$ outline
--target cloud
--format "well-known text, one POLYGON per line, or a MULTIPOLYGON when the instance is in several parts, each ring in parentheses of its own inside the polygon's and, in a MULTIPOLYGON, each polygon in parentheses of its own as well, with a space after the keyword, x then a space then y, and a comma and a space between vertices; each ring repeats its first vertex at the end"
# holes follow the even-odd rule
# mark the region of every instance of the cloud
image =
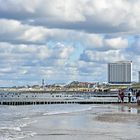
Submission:
POLYGON ((104 63, 108 64, 106 63, 112 62, 126 60, 125 56, 122 54, 120 50, 110 50, 103 52, 105 51, 99 52, 101 51, 86 50, 82 53, 84 54, 81 54, 80 59, 81 60, 88 62, 93 62, 104 63))
POLYGON ((93 34, 89 34, 85 36, 84 43, 87 49, 90 49, 88 50, 92 49, 100 51, 115 50, 124 49, 128 47, 128 41, 127 39, 122 37, 106 38, 105 37, 93 34))
POLYGON ((139 4, 140 4, 139 0, 132 1, 126 0, 119 0, 115 1, 109 0, 99 0, 101 1, 96 0, 92 1, 88 0, 61 0, 61 2, 58 0, 32 0, 32 2, 25 0, 24 2, 21 0, 18 1, 6 0, 5 1, 1 0, 0 3, 1 3, 0 8, 0 17, 3 18, 11 19, 15 19, 19 20, 28 24, 32 24, 37 26, 40 25, 51 28, 59 28, 68 29, 83 30, 87 32, 98 33, 110 33, 123 32, 127 33, 138 32, 140 31, 139 25, 140 23, 139 12, 140 12, 139 8, 139 4))
POLYGON ((56 71, 58 74, 59 69, 61 69, 60 74, 65 65, 65 62, 69 59, 71 54, 74 50, 75 49, 71 46, 67 46, 63 44, 59 43, 54 46, 55 47, 50 47, 42 45, 14 45, 7 43, 0 43, 0 65, 1 69, 0 71, 1 79, 3 79, 4 81, 5 77, 7 77, 13 79, 17 79, 21 80, 24 78, 28 80, 28 75, 32 80, 32 75, 38 79, 37 77, 44 76, 50 76, 50 74, 54 77, 56 71), (44 73, 43 70, 47 72, 44 73), (51 73, 49 72, 52 71, 51 73))
POLYGON ((139 7, 140 1, 136 0, 131 1, 129 0, 75 0, 34 0, 31 1, 27 0, 20 0, 16 1, 10 0, 0 0, 0 68, 0 83, 7 83, 11 85, 17 83, 21 84, 30 82, 35 84, 43 77, 52 82, 55 81, 60 82, 58 81, 66 82, 74 80, 87 81, 107 81, 107 69, 106 67, 108 62, 123 60, 133 60, 134 79, 137 79, 137 72, 139 69, 139 63, 140 41, 139 37, 140 29, 140 17, 139 15, 140 11, 139 7))
POLYGON ((118 37, 105 39, 104 36, 101 36, 97 34, 92 34, 81 32, 77 32, 73 30, 68 30, 54 29, 50 29, 42 27, 36 27, 29 25, 25 25, 18 21, 14 20, 10 20, 0 19, 0 25, 2 28, 2 30, 0 34, 0 39, 2 42, 21 43, 28 43, 41 44, 45 44, 49 41, 54 41, 59 42, 63 41, 68 42, 78 42, 82 44, 90 49, 95 48, 99 50, 110 49, 118 49, 125 48, 128 46, 128 42, 126 38, 118 37))
POLYGON ((67 59, 71 56, 70 55, 74 50, 73 46, 67 46, 63 44, 59 43, 55 44, 53 47, 49 47, 46 45, 26 45, 22 44, 18 45, 14 45, 7 43, 0 43, 0 51, 1 49, 0 56, 1 58, 5 58, 1 60, 5 60, 6 59, 10 61, 12 60, 8 58, 13 58, 14 60, 27 59, 31 58, 34 59, 43 60, 41 61, 48 59, 67 59))
POLYGON ((127 48, 127 50, 131 55, 132 56, 136 55, 140 55, 140 38, 138 37, 139 38, 135 38, 135 39, 131 45, 127 48))
POLYGON ((128 47, 128 40, 126 39, 124 39, 120 37, 116 38, 113 38, 107 39, 104 41, 105 45, 106 46, 110 48, 111 49, 124 49, 128 47))

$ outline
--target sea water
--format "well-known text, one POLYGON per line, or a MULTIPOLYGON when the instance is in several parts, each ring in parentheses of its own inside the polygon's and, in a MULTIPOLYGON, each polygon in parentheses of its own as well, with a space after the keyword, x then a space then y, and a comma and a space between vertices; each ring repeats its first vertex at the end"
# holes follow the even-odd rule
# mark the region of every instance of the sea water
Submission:
POLYGON ((127 107, 123 106, 103 105, 91 105, 69 104, 55 104, 51 105, 36 105, 14 106, 0 106, 0 140, 16 140, 20 139, 27 140, 55 140, 59 139, 63 140, 65 139, 69 140, 74 139, 78 140, 85 139, 90 140, 94 139, 105 140, 111 139, 112 140, 118 140, 120 139, 125 140, 131 138, 137 140, 139 139, 140 123, 139 121, 131 122, 123 124, 119 123, 114 123, 114 124, 106 122, 99 122, 94 118, 97 116, 106 113, 122 113, 138 114, 137 109, 131 109, 127 107), (129 134, 128 131, 132 131, 129 134), (131 133, 131 136, 128 135, 131 133))
POLYGON ((89 105, 82 106, 82 105, 60 105, 54 104, 56 105, 36 105, 18 106, 0 106, 0 140, 9 140, 18 139, 35 135, 36 133, 37 132, 29 131, 23 131, 22 128, 26 127, 33 123, 37 123, 37 119, 36 118, 43 116, 47 116, 53 115, 70 113, 75 112, 90 110, 93 107, 89 105))

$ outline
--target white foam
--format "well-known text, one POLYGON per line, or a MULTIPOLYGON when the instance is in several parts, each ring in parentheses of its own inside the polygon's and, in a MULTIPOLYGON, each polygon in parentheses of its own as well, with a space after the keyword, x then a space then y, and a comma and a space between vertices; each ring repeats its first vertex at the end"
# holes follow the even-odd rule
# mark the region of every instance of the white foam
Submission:
POLYGON ((49 115, 53 115, 66 114, 80 112, 87 111, 92 109, 92 106, 91 106, 87 108, 81 108, 73 110, 73 108, 69 109, 71 110, 65 111, 67 110, 55 111, 47 112, 43 114, 44 116, 49 115))
POLYGON ((33 120, 32 122, 30 119, 30 121, 23 123, 22 122, 19 126, 23 128, 24 127, 28 126, 29 125, 37 122, 37 120, 33 120))
POLYGON ((29 120, 31 118, 26 117, 22 119, 26 120, 29 120))
MULTIPOLYGON (((17 133, 12 132, 8 133, 10 134, 6 133, 2 136, 1 134, 0 139, 1 140, 16 140, 25 138, 32 137, 38 133, 36 133, 32 131, 24 131, 22 132, 15 132, 17 133)), ((5 127, 3 127, 3 129, 8 129, 5 127)), ((10 130, 12 129, 10 128, 9 128, 10 130)))
POLYGON ((19 127, 0 127, 1 130, 7 130, 5 129, 10 130, 21 131, 21 128, 19 127))
POLYGON ((32 137, 38 133, 33 132, 29 135, 32 137))
MULTIPOLYGON (((20 139, 31 137, 32 137, 37 134, 37 133, 30 131, 26 132, 26 136, 24 133, 22 135, 18 135, 15 139, 15 140, 20 139)), ((12 140, 14 140, 13 138, 12 140)))
POLYGON ((0 136, 0 140, 12 140, 3 136, 0 136))

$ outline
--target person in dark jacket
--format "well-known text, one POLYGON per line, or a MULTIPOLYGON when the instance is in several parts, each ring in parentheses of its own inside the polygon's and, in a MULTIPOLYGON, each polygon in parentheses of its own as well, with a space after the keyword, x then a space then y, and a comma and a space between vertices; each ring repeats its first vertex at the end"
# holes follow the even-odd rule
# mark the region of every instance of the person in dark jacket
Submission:
POLYGON ((137 104, 140 105, 140 89, 136 94, 137 104))
POLYGON ((120 100, 122 104, 124 101, 124 95, 125 97, 123 89, 120 89, 118 95, 119 102, 120 100))
POLYGON ((120 95, 122 104, 124 101, 124 96, 125 98, 124 91, 122 90, 120 95))
POLYGON ((131 103, 131 93, 129 91, 128 96, 128 102, 131 103))

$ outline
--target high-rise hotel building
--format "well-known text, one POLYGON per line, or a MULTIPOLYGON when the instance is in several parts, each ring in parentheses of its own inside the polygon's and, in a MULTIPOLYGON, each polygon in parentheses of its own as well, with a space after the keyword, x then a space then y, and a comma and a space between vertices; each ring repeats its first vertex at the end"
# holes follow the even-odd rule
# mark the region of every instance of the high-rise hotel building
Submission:
POLYGON ((113 63, 108 63, 108 83, 113 84, 131 84, 132 76, 132 61, 121 61, 113 63))

